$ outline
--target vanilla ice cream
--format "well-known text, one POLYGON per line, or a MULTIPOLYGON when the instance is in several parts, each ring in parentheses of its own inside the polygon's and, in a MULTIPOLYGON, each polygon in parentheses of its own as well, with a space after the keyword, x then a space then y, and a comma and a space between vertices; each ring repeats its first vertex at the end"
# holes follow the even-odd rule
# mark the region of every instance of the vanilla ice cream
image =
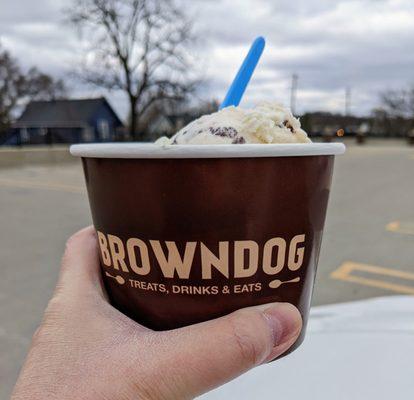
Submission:
POLYGON ((305 131, 301 129, 300 121, 293 116, 290 110, 277 103, 264 102, 251 109, 245 109, 238 107, 231 106, 214 113, 203 116, 187 125, 170 138, 163 137, 156 142, 163 145, 174 144, 240 144, 247 143, 260 144, 283 143, 307 143, 311 142, 305 131))

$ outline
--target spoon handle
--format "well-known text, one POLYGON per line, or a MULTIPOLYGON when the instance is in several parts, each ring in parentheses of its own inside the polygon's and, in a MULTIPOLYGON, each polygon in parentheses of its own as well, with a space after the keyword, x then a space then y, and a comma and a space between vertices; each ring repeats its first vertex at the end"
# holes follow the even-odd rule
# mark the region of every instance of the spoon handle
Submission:
POLYGON ((224 99, 219 108, 220 109, 230 106, 238 106, 256 67, 264 49, 265 45, 265 39, 260 36, 253 42, 249 51, 241 66, 228 91, 224 99))

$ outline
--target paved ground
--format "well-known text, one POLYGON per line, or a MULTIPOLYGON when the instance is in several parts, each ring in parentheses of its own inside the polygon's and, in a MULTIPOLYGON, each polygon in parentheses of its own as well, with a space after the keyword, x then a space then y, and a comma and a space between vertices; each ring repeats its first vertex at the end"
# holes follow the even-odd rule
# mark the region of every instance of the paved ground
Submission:
MULTIPOLYGON (((392 142, 371 144, 363 147, 350 146, 346 155, 338 158, 320 262, 318 277, 313 304, 324 304, 399 293, 414 294, 414 150, 403 143, 392 142)), ((54 287, 58 272, 59 262, 67 236, 90 223, 88 203, 83 187, 83 179, 80 164, 69 160, 63 151, 58 149, 52 155, 53 163, 46 162, 50 157, 41 152, 30 152, 0 153, 0 272, 0 399, 7 399, 17 375, 31 338, 54 287)))

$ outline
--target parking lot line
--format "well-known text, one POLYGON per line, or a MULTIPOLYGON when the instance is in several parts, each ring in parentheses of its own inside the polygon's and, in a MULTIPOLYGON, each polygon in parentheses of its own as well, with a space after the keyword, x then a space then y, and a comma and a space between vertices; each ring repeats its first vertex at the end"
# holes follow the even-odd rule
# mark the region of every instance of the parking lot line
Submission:
POLYGON ((397 221, 393 221, 386 225, 386 230, 393 232, 405 234, 414 235, 414 222, 409 222, 411 221, 405 222, 397 221))
POLYGON ((18 180, 12 179, 0 178, 0 186, 12 187, 16 188, 37 189, 50 190, 66 192, 71 193, 85 194, 85 189, 80 186, 71 185, 67 185, 50 182, 42 182, 36 181, 18 180))
POLYGON ((330 275, 331 278, 361 284, 367 286, 375 287, 400 293, 414 295, 414 273, 398 270, 365 264, 352 262, 344 262, 337 270, 333 271, 330 275), (404 285, 392 283, 386 280, 368 278, 351 274, 355 271, 361 271, 370 274, 385 277, 394 277, 413 282, 413 285, 404 285))

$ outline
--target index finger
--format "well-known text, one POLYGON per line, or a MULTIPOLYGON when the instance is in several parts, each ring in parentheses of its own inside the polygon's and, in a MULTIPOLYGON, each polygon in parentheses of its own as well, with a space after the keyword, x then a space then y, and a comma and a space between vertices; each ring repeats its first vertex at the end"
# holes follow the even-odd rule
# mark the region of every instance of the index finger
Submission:
POLYGON ((98 247, 96 232, 92 225, 77 232, 69 238, 66 244, 66 248, 62 260, 58 288, 63 291, 67 290, 74 294, 79 295, 86 291, 96 291, 102 296, 106 297, 101 275, 100 270, 98 247))

